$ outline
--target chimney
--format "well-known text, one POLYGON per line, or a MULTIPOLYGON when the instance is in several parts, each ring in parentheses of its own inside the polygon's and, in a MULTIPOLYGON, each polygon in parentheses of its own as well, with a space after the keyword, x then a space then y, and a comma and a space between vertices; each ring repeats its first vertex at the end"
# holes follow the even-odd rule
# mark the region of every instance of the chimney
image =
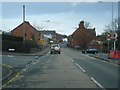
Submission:
POLYGON ((84 25, 84 21, 81 21, 79 25, 79 28, 85 28, 84 25))

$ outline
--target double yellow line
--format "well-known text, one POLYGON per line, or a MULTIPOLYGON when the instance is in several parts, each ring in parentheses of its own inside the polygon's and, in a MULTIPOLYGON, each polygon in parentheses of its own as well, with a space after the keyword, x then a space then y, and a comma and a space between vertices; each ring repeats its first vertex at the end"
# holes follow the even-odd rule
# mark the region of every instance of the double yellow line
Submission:
MULTIPOLYGON (((15 76, 6 83, 3 85, 1 86, 3 87, 0 87, 1 88, 5 87, 6 86, 11 82, 15 80, 20 74, 19 71, 15 76)), ((12 68, 14 67, 4 64, 0 64, 1 66, 10 67, 8 68, 12 68)))

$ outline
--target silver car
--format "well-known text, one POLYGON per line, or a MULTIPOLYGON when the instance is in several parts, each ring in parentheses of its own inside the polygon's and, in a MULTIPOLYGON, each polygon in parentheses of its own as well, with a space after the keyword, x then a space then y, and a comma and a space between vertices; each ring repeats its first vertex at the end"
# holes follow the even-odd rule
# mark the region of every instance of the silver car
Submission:
POLYGON ((60 54, 61 50, 60 52, 60 45, 58 44, 52 44, 51 47, 51 54, 56 53, 60 54))

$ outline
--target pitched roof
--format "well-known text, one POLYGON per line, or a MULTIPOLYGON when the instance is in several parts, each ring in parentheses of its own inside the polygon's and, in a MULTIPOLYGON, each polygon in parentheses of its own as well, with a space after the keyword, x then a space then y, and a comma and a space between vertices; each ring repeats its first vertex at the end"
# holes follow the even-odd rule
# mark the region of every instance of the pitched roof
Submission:
POLYGON ((94 35, 96 35, 95 28, 93 29, 87 29, 88 31, 89 32, 94 35))
POLYGON ((10 32, 12 32, 21 26, 25 24, 27 24, 32 28, 37 31, 38 31, 36 28, 31 25, 28 21, 25 21, 19 25, 10 32))

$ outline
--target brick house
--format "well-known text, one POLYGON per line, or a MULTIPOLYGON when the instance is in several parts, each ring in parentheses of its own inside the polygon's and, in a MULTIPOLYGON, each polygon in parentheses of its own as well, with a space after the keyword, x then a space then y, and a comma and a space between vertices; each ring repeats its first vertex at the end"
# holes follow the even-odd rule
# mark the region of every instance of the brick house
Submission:
POLYGON ((96 33, 95 28, 91 29, 86 29, 84 26, 84 21, 81 21, 79 25, 79 28, 74 32, 73 33, 70 37, 69 35, 68 41, 73 47, 77 46, 81 46, 79 47, 83 48, 87 47, 88 43, 96 38, 96 33))
POLYGON ((24 35, 24 39, 27 40, 32 40, 36 42, 36 44, 40 45, 39 44, 39 37, 40 39, 39 32, 31 25, 30 24, 30 23, 26 21, 24 21, 24 22, 11 31, 11 34, 16 36, 23 37, 23 33, 24 35))

